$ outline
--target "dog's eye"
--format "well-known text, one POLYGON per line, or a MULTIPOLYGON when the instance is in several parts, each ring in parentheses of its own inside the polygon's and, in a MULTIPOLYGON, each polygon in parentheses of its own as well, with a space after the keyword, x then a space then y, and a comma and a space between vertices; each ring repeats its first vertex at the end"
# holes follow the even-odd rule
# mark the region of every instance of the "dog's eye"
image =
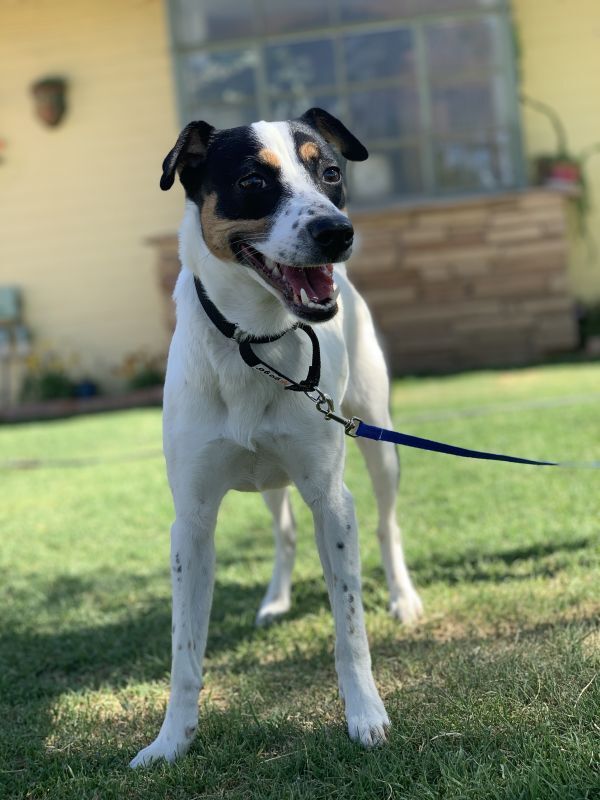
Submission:
POLYGON ((339 168, 335 167, 329 167, 324 170, 322 178, 325 182, 330 183, 336 183, 340 181, 341 177, 341 172, 339 168))
POLYGON ((238 187, 244 191, 254 191, 262 189, 266 187, 266 182, 258 173, 252 173, 238 180, 238 187))

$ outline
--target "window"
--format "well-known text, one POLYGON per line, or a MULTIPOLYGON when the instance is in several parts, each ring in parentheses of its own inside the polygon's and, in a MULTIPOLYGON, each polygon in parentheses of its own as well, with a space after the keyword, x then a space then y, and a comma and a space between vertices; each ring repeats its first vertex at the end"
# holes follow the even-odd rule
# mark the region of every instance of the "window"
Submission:
POLYGON ((395 199, 498 190, 522 183, 521 147, 507 0, 168 0, 183 123, 200 117, 219 127, 230 127, 261 119, 285 119, 299 115, 312 106, 320 106, 340 117, 368 148, 371 156, 367 163, 348 165, 351 198, 362 206, 395 199))

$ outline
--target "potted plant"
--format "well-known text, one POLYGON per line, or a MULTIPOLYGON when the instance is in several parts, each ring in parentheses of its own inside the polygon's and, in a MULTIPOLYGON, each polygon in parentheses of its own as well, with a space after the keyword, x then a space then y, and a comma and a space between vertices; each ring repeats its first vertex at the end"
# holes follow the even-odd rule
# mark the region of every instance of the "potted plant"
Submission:
POLYGON ((69 398, 73 396, 74 390, 74 383, 69 375, 64 360, 57 354, 51 351, 47 351, 40 354, 32 352, 26 361, 27 371, 24 378, 21 393, 21 399, 26 402, 35 402, 69 398))
POLYGON ((163 385, 165 374, 165 366, 166 358, 162 355, 154 355, 141 350, 127 355, 117 370, 117 374, 126 380, 128 388, 133 390, 150 388, 163 385))
POLYGON ((556 149, 554 153, 537 155, 534 161, 534 180, 537 185, 555 186, 569 190, 571 199, 577 211, 578 229, 581 236, 585 237, 587 233, 586 221, 590 206, 589 188, 586 180, 585 169, 590 158, 600 151, 600 142, 596 142, 584 148, 577 154, 570 149, 566 127, 556 110, 545 103, 521 93, 520 99, 523 104, 544 115, 552 126, 556 139, 556 149))

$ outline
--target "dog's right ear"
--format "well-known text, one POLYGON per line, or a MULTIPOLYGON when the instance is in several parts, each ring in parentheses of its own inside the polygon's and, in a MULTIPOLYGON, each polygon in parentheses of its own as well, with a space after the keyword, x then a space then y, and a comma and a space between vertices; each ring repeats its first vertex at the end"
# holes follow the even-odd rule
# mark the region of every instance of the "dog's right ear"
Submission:
POLYGON ((195 121, 188 124, 181 132, 174 147, 164 159, 162 167, 162 175, 160 181, 160 188, 165 191, 171 188, 174 182, 175 171, 180 172, 187 163, 192 166, 201 162, 205 157, 209 141, 214 131, 214 127, 203 121, 195 121))
POLYGON ((310 109, 301 116, 300 120, 313 128, 328 142, 339 151, 344 158, 353 161, 365 161, 368 157, 368 151, 360 141, 345 127, 341 121, 323 109, 315 107, 310 109))

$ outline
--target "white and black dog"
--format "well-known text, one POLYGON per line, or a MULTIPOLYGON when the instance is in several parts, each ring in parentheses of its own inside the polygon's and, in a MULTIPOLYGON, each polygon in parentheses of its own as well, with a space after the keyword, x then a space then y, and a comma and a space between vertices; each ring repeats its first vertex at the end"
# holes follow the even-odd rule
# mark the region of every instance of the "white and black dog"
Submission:
MULTIPOLYGON (((172 761, 187 751, 194 737, 215 570, 214 530, 219 506, 228 490, 261 491, 274 519, 276 558, 272 579, 257 616, 259 624, 285 613, 289 607, 295 544, 294 522, 287 487, 293 482, 313 513, 317 544, 335 621, 335 661, 350 737, 367 747, 384 741, 389 720, 373 680, 363 612, 357 525, 353 500, 343 481, 345 442, 343 427, 323 418, 303 393, 291 391, 245 364, 240 355, 239 341, 269 339, 253 350, 280 371, 300 382, 313 356, 311 343, 297 323, 314 323, 321 352, 321 387, 345 413, 390 427, 387 372, 368 309, 348 279, 342 262, 351 252, 354 230, 345 212, 345 189, 335 153, 356 162, 368 158, 366 148, 335 118, 321 109, 312 109, 295 121, 255 123, 247 127, 219 130, 202 121, 189 123, 164 161, 161 188, 170 189, 177 171, 186 193, 186 209, 180 232, 181 271, 175 291, 177 322, 169 354, 164 397, 164 448, 176 515, 170 536, 173 598, 171 695, 158 737, 131 761, 133 767, 161 759, 172 761), (234 330, 233 339, 223 334, 223 325, 234 330)), ((394 617, 411 622, 421 614, 421 604, 406 570, 395 512, 399 468, 394 445, 358 440, 374 485, 379 515, 378 534, 394 617)))

